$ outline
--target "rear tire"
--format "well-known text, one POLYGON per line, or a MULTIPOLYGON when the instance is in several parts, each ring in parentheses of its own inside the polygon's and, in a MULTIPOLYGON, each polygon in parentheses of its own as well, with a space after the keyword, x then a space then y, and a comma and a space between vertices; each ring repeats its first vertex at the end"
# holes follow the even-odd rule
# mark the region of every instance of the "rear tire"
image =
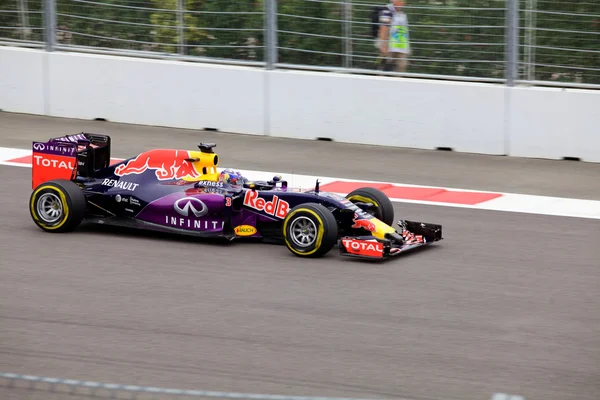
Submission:
POLYGON ((290 210, 283 223, 282 231, 284 240, 287 247, 294 255, 301 257, 314 258, 323 256, 332 249, 337 242, 338 236, 338 228, 336 219, 328 209, 322 205, 314 203, 305 203, 297 206, 290 210))
POLYGON ((66 180, 51 180, 43 183, 36 187, 30 198, 29 205, 30 213, 35 224, 43 230, 47 232, 61 233, 72 231, 81 223, 85 215, 87 205, 86 198, 80 187, 72 181, 66 180))
POLYGON ((394 211, 393 206, 387 195, 378 189, 370 187, 365 187, 354 190, 346 196, 346 199, 354 203, 358 202, 369 203, 373 203, 374 216, 381 221, 390 226, 394 223, 394 211))

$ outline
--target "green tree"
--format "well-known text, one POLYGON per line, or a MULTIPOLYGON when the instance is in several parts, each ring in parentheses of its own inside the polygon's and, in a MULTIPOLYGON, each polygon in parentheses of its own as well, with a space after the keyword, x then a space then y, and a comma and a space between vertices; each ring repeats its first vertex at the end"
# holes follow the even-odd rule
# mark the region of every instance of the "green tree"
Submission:
MULTIPOLYGON (((579 82, 600 84, 600 2, 562 2, 538 1, 535 23, 535 48, 534 62, 536 63, 534 79, 548 81, 579 82)), ((525 9, 526 4, 523 4, 521 9, 525 9)))
POLYGON ((36 41, 40 42, 44 40, 44 27, 43 23, 42 0, 0 0, 0 38, 12 40, 17 40, 36 41), (22 26, 25 20, 26 26, 22 26))
POLYGON ((149 20, 151 0, 105 0, 95 3, 82 3, 74 1, 57 0, 56 8, 57 12, 57 42, 65 44, 135 50, 151 50, 153 40, 152 27, 149 20))
POLYGON ((278 34, 277 41, 280 48, 278 56, 279 62, 292 64, 326 66, 342 66, 343 55, 337 55, 342 52, 343 10, 341 4, 322 2, 309 2, 302 0, 288 0, 278 3, 278 34))
MULTIPOLYGON (((215 0, 186 0, 184 6, 185 11, 184 16, 185 25, 184 34, 187 54, 217 58, 229 58, 263 60, 263 52, 261 48, 263 42, 264 10, 263 1, 233 2, 226 2, 215 0)), ((177 12, 156 11, 151 17, 152 23, 159 26, 157 31, 156 42, 161 44, 162 51, 175 52, 179 37, 176 27, 177 23, 177 12)), ((157 9, 176 10, 176 0, 152 0, 157 9)))

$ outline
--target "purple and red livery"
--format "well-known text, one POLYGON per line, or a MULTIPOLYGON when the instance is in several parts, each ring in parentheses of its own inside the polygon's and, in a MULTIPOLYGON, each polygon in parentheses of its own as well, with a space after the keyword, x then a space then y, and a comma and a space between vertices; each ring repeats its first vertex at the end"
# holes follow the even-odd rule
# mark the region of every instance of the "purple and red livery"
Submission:
POLYGON ((228 240, 252 238, 270 242, 284 243, 294 255, 308 257, 323 256, 339 242, 340 255, 382 259, 442 240, 442 226, 435 224, 402 220, 398 222, 399 230, 393 229, 394 211, 391 202, 383 192, 371 187, 360 188, 344 196, 319 190, 319 181, 313 189, 301 191, 288 188, 287 182, 278 176, 268 181, 256 181, 246 178, 228 181, 228 175, 217 169, 219 157, 214 151, 215 144, 201 143, 198 151, 171 149, 149 150, 115 164, 110 164, 111 140, 110 136, 88 133, 82 133, 33 143, 31 213, 34 222, 46 232, 70 232, 83 222, 128 227, 206 237, 220 237, 228 240))

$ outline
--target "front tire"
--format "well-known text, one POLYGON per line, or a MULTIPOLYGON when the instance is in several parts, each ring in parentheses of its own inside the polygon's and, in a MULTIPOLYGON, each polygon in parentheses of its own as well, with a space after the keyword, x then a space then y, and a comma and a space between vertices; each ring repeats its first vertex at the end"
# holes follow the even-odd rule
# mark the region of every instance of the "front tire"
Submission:
POLYGON ((301 257, 314 258, 323 256, 332 249, 337 242, 338 228, 336 219, 328 209, 322 205, 314 203, 306 203, 295 207, 289 212, 284 221, 282 226, 284 240, 287 247, 294 255, 301 257))
POLYGON ((353 191, 346 196, 346 199, 354 203, 358 202, 367 203, 371 203, 374 205, 371 209, 373 216, 391 227, 394 222, 394 209, 392 203, 387 195, 378 189, 370 187, 363 187, 353 191))
POLYGON ((62 233, 74 230, 82 221, 85 215, 86 209, 86 197, 78 185, 71 181, 67 180, 51 180, 43 183, 37 186, 30 197, 29 206, 31 216, 35 224, 43 230, 47 232, 62 233))

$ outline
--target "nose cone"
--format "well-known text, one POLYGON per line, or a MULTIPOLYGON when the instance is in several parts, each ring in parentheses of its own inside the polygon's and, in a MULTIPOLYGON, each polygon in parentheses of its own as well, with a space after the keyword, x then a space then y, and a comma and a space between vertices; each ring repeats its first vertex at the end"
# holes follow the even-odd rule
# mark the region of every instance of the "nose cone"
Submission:
POLYGON ((396 232, 392 232, 394 233, 388 233, 384 236, 388 239, 399 244, 402 244, 404 241, 402 236, 396 232))

